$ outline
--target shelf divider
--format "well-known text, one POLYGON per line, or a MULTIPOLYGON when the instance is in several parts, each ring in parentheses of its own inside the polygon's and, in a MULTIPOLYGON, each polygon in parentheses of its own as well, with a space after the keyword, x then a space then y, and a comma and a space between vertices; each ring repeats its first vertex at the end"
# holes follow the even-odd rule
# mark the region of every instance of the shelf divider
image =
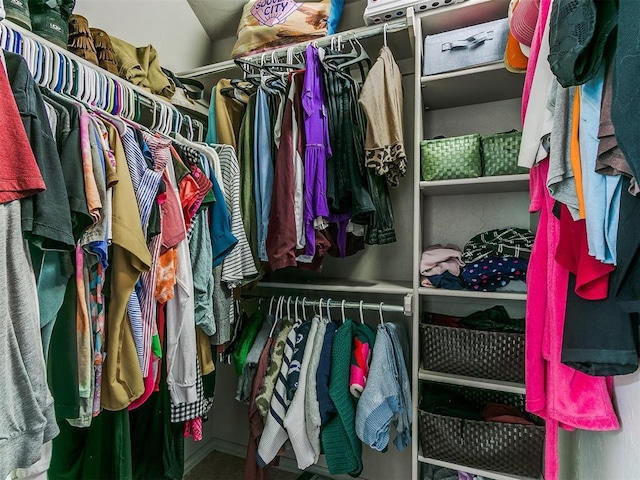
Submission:
POLYGON ((454 470, 463 471, 470 474, 476 475, 494 480, 540 480, 521 476, 497 472, 474 468, 449 462, 439 460, 426 457, 419 455, 418 460, 420 462, 434 465, 454 470))
POLYGON ((479 378, 453 374, 444 373, 420 369, 419 374, 419 379, 425 381, 430 381, 449 384, 504 392, 513 393, 524 395, 526 392, 525 385, 519 383, 488 379, 479 378))
POLYGON ((466 290, 449 290, 441 288, 419 287, 418 292, 421 296, 436 297, 448 297, 459 298, 480 299, 501 300, 526 301, 526 293, 500 292, 481 292, 466 290))

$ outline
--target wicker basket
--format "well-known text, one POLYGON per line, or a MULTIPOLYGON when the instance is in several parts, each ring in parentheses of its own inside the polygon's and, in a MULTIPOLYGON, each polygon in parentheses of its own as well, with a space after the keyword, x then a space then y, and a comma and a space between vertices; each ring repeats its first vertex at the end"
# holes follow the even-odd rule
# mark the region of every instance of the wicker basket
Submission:
POLYGON ((529 169, 523 168, 518 166, 518 159, 521 141, 522 133, 517 131, 512 131, 481 137, 482 161, 483 176, 492 176, 507 175, 527 173, 529 169))
POLYGON ((482 167, 480 147, 480 135, 475 134, 421 141, 421 180, 428 181, 467 178, 476 178, 482 176, 482 167))
POLYGON ((524 334, 480 331, 456 327, 449 327, 425 324, 420 324, 421 333, 422 361, 424 369, 439 372, 506 381, 524 383, 524 354, 525 338, 524 334))
MULTIPOLYGON (((544 425, 528 425, 468 420, 430 413, 419 410, 421 453, 425 457, 481 469, 539 479, 542 475, 542 466, 545 432, 544 425)), ((450 387, 480 410, 489 402, 494 402, 513 405, 522 409, 524 402, 523 396, 514 394, 461 387, 450 387)), ((535 417, 530 419, 536 421, 535 417)))

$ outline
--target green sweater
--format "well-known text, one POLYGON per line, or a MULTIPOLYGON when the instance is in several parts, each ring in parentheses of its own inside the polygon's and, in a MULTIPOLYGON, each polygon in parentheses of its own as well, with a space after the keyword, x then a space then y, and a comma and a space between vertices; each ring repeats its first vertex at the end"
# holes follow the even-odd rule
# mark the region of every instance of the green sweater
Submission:
POLYGON ((362 457, 362 445, 355 432, 355 400, 349 390, 349 381, 351 358, 352 342, 354 334, 354 325, 351 320, 347 320, 337 330, 334 337, 332 349, 329 394, 334 403, 338 413, 330 420, 322 430, 321 434, 322 444, 329 470, 332 475, 347 474, 357 478, 363 470, 362 457))

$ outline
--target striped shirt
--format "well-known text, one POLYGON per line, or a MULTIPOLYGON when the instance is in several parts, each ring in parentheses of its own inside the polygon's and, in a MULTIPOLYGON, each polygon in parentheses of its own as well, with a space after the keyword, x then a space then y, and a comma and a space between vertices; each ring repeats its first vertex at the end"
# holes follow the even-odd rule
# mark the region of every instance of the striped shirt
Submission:
MULTIPOLYGON (((149 168, 141 147, 132 128, 128 127, 122 138, 128 167, 131 177, 140 215, 143 232, 146 236, 151 211, 157 195, 163 172, 170 157, 169 150, 170 141, 158 138, 145 133, 144 140, 151 152, 153 168, 149 168)), ((138 292, 134 291, 129 300, 127 308, 140 365, 143 375, 147 374, 151 353, 151 343, 153 327, 156 317, 156 301, 154 297, 156 279, 155 275, 156 271, 155 267, 160 251, 160 239, 154 238, 148 244, 152 257, 152 267, 148 272, 144 272, 141 277, 141 288, 138 292)))
POLYGON ((258 274, 244 228, 240 207, 240 170, 238 160, 232 147, 225 145, 219 145, 216 149, 221 165, 225 199, 231 219, 231 232, 239 241, 223 262, 222 280, 228 283, 229 288, 234 288, 240 285, 243 280, 258 274))
POLYGON ((257 463, 262 468, 269 464, 276 456, 288 438, 287 432, 284 426, 284 419, 288 409, 290 402, 287 397, 287 377, 294 350, 296 340, 298 324, 291 329, 287 337, 284 352, 282 364, 277 379, 266 420, 265 426, 258 446, 257 463))

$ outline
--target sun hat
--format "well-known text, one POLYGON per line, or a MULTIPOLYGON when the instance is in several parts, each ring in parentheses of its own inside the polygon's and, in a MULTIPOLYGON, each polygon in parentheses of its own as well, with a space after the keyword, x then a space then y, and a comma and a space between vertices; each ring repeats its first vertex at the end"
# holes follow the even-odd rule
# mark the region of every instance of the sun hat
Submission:
POLYGON ((517 7, 514 9, 513 14, 510 20, 510 31, 517 41, 529 47, 531 46, 535 29, 537 23, 540 4, 540 0, 519 0, 517 7))

